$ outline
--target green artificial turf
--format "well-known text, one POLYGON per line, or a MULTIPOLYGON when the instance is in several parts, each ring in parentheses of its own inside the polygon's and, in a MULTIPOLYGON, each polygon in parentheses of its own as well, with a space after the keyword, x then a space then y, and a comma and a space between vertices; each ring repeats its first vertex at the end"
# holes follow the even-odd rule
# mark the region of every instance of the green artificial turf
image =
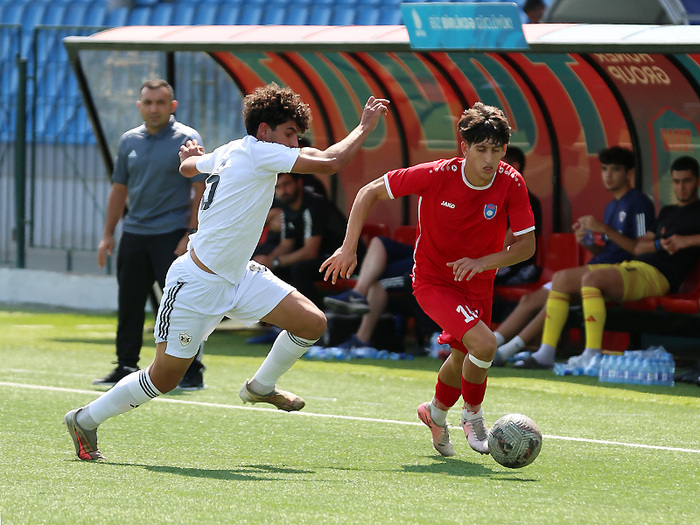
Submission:
MULTIPOLYGON (((429 431, 416 419, 416 406, 432 397, 439 361, 427 357, 408 361, 300 361, 282 379, 279 386, 302 395, 308 403, 302 412, 292 414, 242 403, 237 392, 245 379, 251 377, 268 350, 264 345, 245 345, 246 333, 215 331, 205 348, 205 391, 171 393, 104 423, 98 432, 105 463, 79 462, 62 421, 66 411, 89 402, 103 390, 90 382, 108 372, 114 359, 115 317, 66 313, 16 312, 0 311, 0 524, 64 523, 429 523, 698 523, 700 515, 700 388, 691 384, 662 387, 605 384, 588 377, 558 377, 547 371, 492 370, 484 408, 488 424, 511 411, 527 414, 537 422, 545 437, 538 460, 524 469, 510 470, 470 450, 459 426, 459 410, 452 410, 449 419, 456 456, 442 459, 431 446, 429 431)), ((152 338, 147 332, 140 366, 147 366, 153 356, 152 338)))

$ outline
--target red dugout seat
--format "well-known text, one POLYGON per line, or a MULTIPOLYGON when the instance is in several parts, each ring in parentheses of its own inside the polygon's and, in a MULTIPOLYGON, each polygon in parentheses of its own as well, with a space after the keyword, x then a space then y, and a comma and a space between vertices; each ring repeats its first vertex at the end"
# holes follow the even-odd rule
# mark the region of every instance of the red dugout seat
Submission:
POLYGON ((399 242, 411 245, 415 245, 415 240, 417 227, 408 225, 401 225, 396 228, 393 233, 393 239, 399 242))
POLYGON ((533 292, 551 280, 553 274, 557 271, 579 265, 579 246, 573 233, 552 233, 549 238, 544 256, 544 261, 541 275, 537 282, 528 284, 518 285, 503 285, 495 287, 495 294, 504 300, 512 302, 516 302, 524 295, 533 292))
POLYGON ((700 313, 700 264, 698 264, 692 273, 684 281, 676 294, 670 294, 658 298, 658 303, 663 310, 672 313, 681 313, 694 315, 700 313))

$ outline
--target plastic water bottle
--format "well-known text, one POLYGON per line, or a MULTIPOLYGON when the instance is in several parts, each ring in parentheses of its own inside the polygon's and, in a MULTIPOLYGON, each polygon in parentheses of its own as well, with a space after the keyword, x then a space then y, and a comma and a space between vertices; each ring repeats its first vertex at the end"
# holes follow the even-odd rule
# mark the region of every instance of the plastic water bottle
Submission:
POLYGON ((438 358, 440 350, 444 350, 448 351, 450 350, 449 345, 445 344, 440 344, 437 340, 441 332, 434 332, 430 338, 430 343, 429 356, 434 358, 438 358))
POLYGON ((589 364, 584 370, 584 375, 594 377, 599 377, 600 369, 601 364, 603 356, 599 353, 600 354, 596 354, 589 364))
POLYGON ((642 360, 642 367, 641 365, 643 377, 642 382, 643 385, 649 385, 653 384, 653 371, 652 367, 651 360, 647 358, 642 360))
POLYGON ((592 246, 594 243, 594 235, 591 229, 585 229, 584 237, 583 240, 582 244, 585 246, 592 246))
POLYGON ((638 358, 632 358, 632 364, 630 374, 630 383, 635 384, 643 384, 644 374, 642 366, 642 359, 638 358))
POLYGON ((661 361, 661 371, 659 384, 663 386, 674 386, 675 364, 671 356, 671 360, 665 359, 661 361))
POLYGON ((371 347, 357 347, 352 350, 352 357, 359 359, 377 359, 378 349, 371 347))
POLYGON ((329 352, 329 357, 333 359, 342 360, 346 360, 350 359, 350 351, 347 349, 338 347, 328 348, 329 352))
POLYGON ((619 355, 612 355, 611 358, 608 373, 609 382, 616 383, 620 382, 621 372, 621 363, 619 355))
POLYGON ((617 372, 617 376, 618 382, 623 383, 629 383, 631 378, 632 374, 633 359, 630 358, 624 355, 619 356, 620 363, 617 372))
POLYGON ((609 382, 608 376, 608 372, 611 358, 611 356, 607 354, 602 355, 601 361, 599 369, 599 382, 609 382))

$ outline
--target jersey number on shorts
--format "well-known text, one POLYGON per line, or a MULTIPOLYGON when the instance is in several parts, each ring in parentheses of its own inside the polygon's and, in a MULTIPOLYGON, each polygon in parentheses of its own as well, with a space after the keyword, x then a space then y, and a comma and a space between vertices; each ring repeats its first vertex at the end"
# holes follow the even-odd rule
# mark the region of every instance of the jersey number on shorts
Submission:
POLYGON ((474 313, 472 310, 467 307, 460 305, 459 305, 456 310, 458 312, 462 314, 465 318, 465 323, 468 323, 478 317, 478 313, 474 313))
POLYGON ((215 192, 220 180, 220 176, 217 174, 212 174, 207 178, 206 183, 206 191, 204 196, 202 199, 202 210, 207 210, 211 205, 214 199, 215 192))

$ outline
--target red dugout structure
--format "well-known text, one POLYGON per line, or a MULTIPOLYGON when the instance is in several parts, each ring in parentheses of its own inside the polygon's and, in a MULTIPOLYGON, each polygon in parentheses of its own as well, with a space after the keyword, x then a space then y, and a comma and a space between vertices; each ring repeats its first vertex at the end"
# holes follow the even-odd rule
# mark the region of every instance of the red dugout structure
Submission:
MULTIPOLYGON (((504 108, 513 126, 512 143, 522 148, 527 156, 526 181, 543 203, 545 233, 569 230, 572 218, 591 213, 601 216, 609 197, 601 185, 597 151, 615 143, 633 148, 638 158, 637 185, 653 197, 658 208, 670 201, 669 166, 675 157, 685 154, 697 155, 700 139, 700 35, 695 26, 657 26, 537 24, 522 27, 530 49, 522 52, 438 51, 413 51, 404 26, 173 26, 116 28, 87 37, 68 37, 65 41, 106 161, 110 166, 119 134, 135 123, 134 117, 121 124, 125 111, 131 111, 141 80, 157 75, 172 80, 182 107, 184 92, 195 116, 213 111, 213 117, 203 122, 180 119, 199 128, 210 150, 217 145, 208 136, 234 137, 230 113, 238 111, 230 99, 269 81, 290 85, 311 105, 315 118, 309 137, 319 148, 333 142, 356 124, 364 101, 372 93, 392 100, 392 115, 381 124, 358 157, 333 181, 332 190, 341 205, 347 207, 360 186, 392 168, 458 154, 457 116, 477 99, 504 108), (205 97, 196 97, 191 84, 195 78, 189 58, 195 55, 228 80, 231 92, 210 90, 205 97), (119 100, 124 90, 131 92, 121 106, 119 100)), ((376 207, 370 220, 395 226, 415 222, 415 206, 408 204, 376 207)))

